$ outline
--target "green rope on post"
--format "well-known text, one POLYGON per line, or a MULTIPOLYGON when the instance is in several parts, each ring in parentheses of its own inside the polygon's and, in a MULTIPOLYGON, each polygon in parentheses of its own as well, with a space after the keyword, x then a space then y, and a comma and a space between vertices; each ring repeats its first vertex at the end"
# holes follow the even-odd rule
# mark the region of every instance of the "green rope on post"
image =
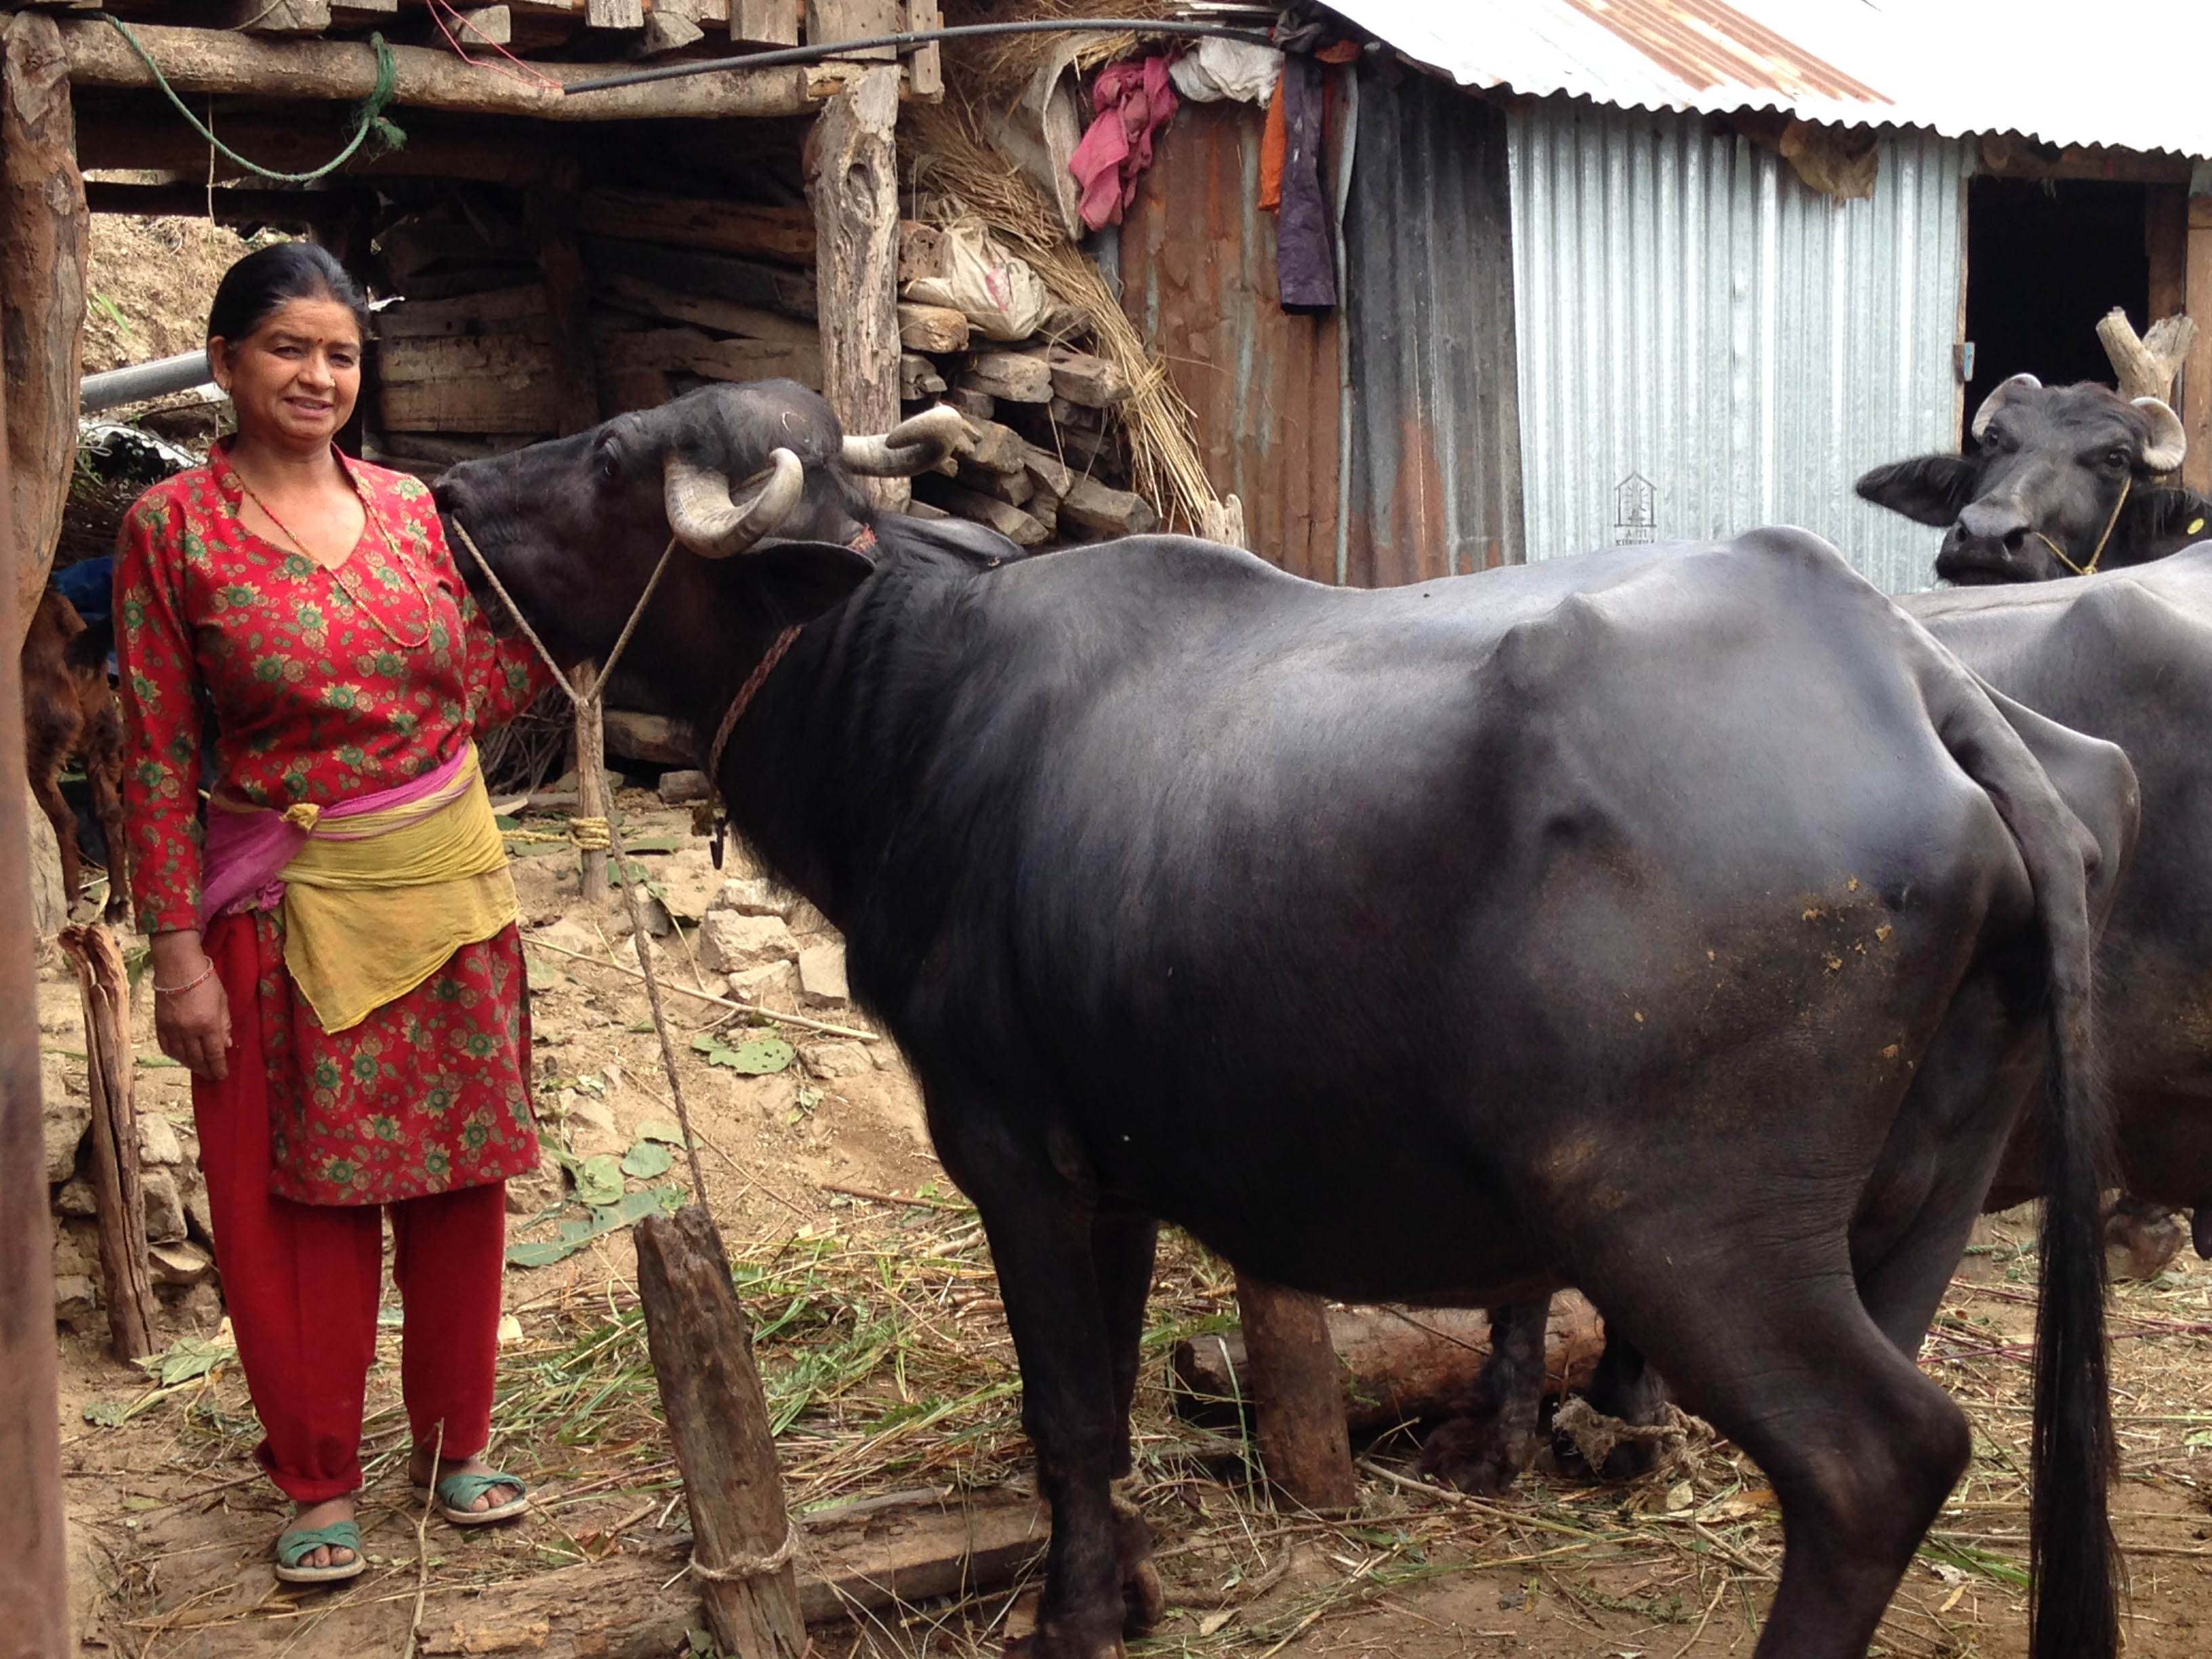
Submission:
POLYGON ((404 146, 404 131, 382 115, 396 94, 397 65, 393 52, 380 32, 369 37, 377 56, 376 80, 371 93, 359 106, 359 125, 343 149, 329 161, 312 170, 295 173, 278 171, 262 167, 228 147, 192 111, 171 86, 157 62, 128 25, 112 15, 101 11, 93 15, 114 26, 151 73, 157 85, 187 122, 219 153, 245 171, 270 180, 298 184, 311 183, 330 174, 350 161, 373 133, 383 148, 394 150, 404 146))

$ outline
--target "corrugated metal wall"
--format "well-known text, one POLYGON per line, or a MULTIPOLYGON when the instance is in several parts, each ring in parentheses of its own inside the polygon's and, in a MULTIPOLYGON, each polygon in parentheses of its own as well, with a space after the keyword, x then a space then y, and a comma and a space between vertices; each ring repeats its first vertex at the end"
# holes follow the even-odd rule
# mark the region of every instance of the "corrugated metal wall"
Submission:
POLYGON ((1123 307, 1162 352, 1178 387, 1194 407, 1200 444, 1215 489, 1243 497, 1253 549, 1300 576, 1362 586, 1407 582, 1520 558, 1519 451, 1504 116, 1492 106, 1424 75, 1406 74, 1395 88, 1363 74, 1356 96, 1335 101, 1328 163, 1340 161, 1347 115, 1355 125, 1352 173, 1345 206, 1346 303, 1327 318, 1285 315, 1275 277, 1276 216, 1257 207, 1261 112, 1243 105, 1183 106, 1161 141, 1119 240, 1123 307), (1352 442, 1340 447, 1344 377, 1350 374, 1352 442), (1351 480, 1341 519, 1337 484, 1341 467, 1351 480))
POLYGON ((1929 586, 1938 533, 1859 501, 1850 483, 1868 467, 1912 453, 1954 448, 1959 421, 1953 345, 1959 327, 1964 155, 1960 144, 1922 134, 1884 137, 1873 198, 1842 204, 1805 188, 1781 158, 1739 137, 1709 135, 1696 117, 1617 110, 1554 98, 1509 117, 1514 272, 1519 327, 1519 399, 1528 556, 1541 559, 1621 541, 1618 488, 1634 474, 1651 483, 1656 536, 1667 539, 1723 536, 1769 522, 1802 525, 1837 543, 1870 580, 1892 592, 1929 586))

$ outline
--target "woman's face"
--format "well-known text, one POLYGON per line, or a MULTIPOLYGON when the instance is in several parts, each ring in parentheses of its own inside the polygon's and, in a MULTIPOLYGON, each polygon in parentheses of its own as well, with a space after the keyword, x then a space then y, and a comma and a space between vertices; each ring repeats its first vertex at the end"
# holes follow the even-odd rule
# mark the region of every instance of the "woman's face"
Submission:
POLYGON ((351 415, 361 386, 362 333, 351 311, 333 299, 301 297, 288 301, 242 340, 210 339, 210 357, 216 381, 231 395, 241 436, 290 449, 308 450, 327 446, 351 415))

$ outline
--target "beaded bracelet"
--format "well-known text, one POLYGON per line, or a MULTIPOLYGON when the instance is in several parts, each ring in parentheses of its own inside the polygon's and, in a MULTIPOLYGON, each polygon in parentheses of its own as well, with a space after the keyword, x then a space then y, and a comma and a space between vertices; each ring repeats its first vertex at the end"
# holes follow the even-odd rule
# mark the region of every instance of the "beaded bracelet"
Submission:
POLYGON ((165 987, 156 983, 153 993, 157 996, 173 996, 193 990, 216 974, 216 965, 210 959, 198 975, 179 985, 165 987))

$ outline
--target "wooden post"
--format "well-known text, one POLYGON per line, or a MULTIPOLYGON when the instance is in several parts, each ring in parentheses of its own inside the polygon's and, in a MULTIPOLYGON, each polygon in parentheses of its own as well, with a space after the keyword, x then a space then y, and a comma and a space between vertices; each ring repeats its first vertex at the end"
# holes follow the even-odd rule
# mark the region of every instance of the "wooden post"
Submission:
POLYGON ((585 902, 604 900, 610 892, 605 836, 592 834, 588 820, 606 820, 611 811, 605 771, 605 738, 600 687, 596 664, 587 660, 578 665, 570 674, 578 697, 574 707, 574 744, 578 784, 577 820, 586 821, 587 840, 580 842, 580 892, 585 902))
POLYGON ((1360 1500, 1350 1452, 1343 1389, 1322 1298, 1237 1273, 1237 1291, 1248 1357, 1256 1426, 1265 1471, 1271 1483, 1298 1505, 1321 1514, 1357 1511, 1360 1500))
POLYGON ((100 1258, 112 1352, 126 1362, 155 1352, 154 1330, 157 1306, 150 1279, 133 1092, 128 975, 115 937, 106 927, 95 924, 64 928, 59 941, 76 968, 82 999, 92 1109, 93 1168, 100 1258))
MULTIPOLYGON (((817 313, 823 356, 824 394, 848 434, 886 433, 899 419, 900 329, 896 314, 898 209, 894 131, 898 106, 899 70, 894 64, 860 68, 823 106, 806 142, 807 191, 816 220, 817 313)), ((910 494, 905 479, 860 480, 882 508, 903 508, 910 494)))
POLYGON ((24 11, 7 21, 0 42, 0 303, 4 303, 6 428, 12 466, 9 507, 15 560, 7 574, 17 595, 15 631, 0 642, 0 653, 16 654, 51 566, 75 461, 83 325, 86 312, 88 213, 76 155, 69 68, 58 28, 51 16, 24 11))
POLYGON ((648 1346, 684 1488, 693 1534, 693 1562, 714 1634, 722 1650, 750 1659, 799 1659, 808 1647, 793 1560, 794 1532, 787 1510, 763 1394, 722 1241, 708 1212, 691 1204, 672 1218, 649 1217, 635 1229, 638 1287, 647 1328, 648 1346))
POLYGON ((2098 323, 2096 331, 2117 375, 2119 394, 2129 398, 2149 397, 2165 400, 2171 398, 2174 380, 2188 356, 2197 332, 2197 324, 2185 315, 2167 316, 2153 324, 2146 336, 2138 337, 2123 307, 2115 307, 2098 323))
MULTIPOLYGON (((68 1605, 53 1305, 52 1242, 45 1164, 28 848, 29 842, 19 652, 11 642, 0 653, 0 1630, 24 1653, 46 1655, 74 1650, 68 1605)), ((21 638, 7 517, 0 514, 0 642, 21 638)), ((0 432, 0 500, 8 483, 4 432, 0 432)))
POLYGON ((2182 416, 2188 447, 2182 470, 2183 484, 2201 492, 2212 490, 2212 193, 2189 198, 2185 278, 2188 314, 2197 325, 2197 336, 2184 371, 2182 416))

